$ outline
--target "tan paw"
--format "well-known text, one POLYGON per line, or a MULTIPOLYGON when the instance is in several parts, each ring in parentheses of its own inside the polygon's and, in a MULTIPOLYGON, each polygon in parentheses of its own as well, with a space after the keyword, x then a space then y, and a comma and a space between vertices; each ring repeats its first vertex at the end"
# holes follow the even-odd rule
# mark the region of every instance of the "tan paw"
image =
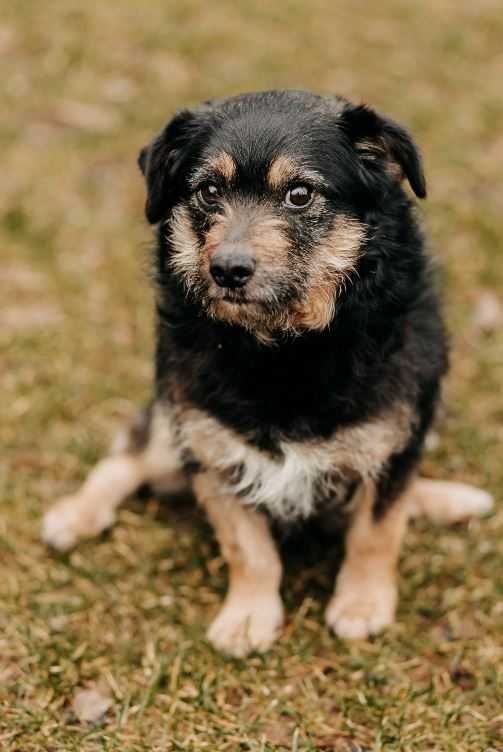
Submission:
POLYGON ((359 584, 355 583, 337 587, 334 595, 328 605, 325 615, 327 625, 340 637, 346 639, 365 639, 393 623, 397 599, 396 587, 392 581, 387 580, 386 582, 364 582, 359 584))
POLYGON ((425 515, 433 522, 439 524, 452 524, 473 517, 480 517, 486 515, 492 510, 494 503, 493 497, 485 491, 465 483, 423 479, 419 479, 412 485, 410 500, 410 510, 413 516, 425 515))
POLYGON ((447 522, 456 522, 471 517, 484 516, 490 512, 493 507, 494 503, 493 497, 485 491, 470 485, 462 483, 452 483, 446 496, 444 516, 447 522))
POLYGON ((236 657, 242 657, 254 650, 261 652, 266 651, 274 642, 283 623, 283 607, 279 596, 275 594, 249 599, 243 599, 236 596, 228 599, 217 616, 208 629, 207 638, 215 648, 229 655, 236 657))
POLYGON ((49 509, 43 519, 41 535, 43 541, 59 551, 65 551, 71 549, 79 540, 96 536, 114 523, 114 511, 105 505, 90 504, 80 496, 70 496, 62 499, 49 509))

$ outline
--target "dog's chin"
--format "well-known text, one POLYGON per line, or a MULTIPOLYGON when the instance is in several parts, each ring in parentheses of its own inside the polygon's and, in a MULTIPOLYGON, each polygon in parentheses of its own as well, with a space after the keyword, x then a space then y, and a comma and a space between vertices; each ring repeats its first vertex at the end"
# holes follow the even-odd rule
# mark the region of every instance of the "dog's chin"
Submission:
POLYGON ((253 296, 244 288, 237 289, 223 288, 214 293, 209 291, 204 300, 204 307, 211 318, 240 326, 251 332, 260 331, 267 325, 271 318, 271 312, 268 307, 266 301, 262 301, 259 297, 253 296))
POLYGON ((212 319, 227 323, 244 329, 262 343, 269 345, 275 342, 279 334, 284 333, 291 330, 294 316, 291 300, 278 300, 278 293, 270 289, 261 290, 245 287, 236 289, 226 288, 219 288, 212 285, 207 287, 205 293, 201 295, 200 302, 207 315, 212 319))

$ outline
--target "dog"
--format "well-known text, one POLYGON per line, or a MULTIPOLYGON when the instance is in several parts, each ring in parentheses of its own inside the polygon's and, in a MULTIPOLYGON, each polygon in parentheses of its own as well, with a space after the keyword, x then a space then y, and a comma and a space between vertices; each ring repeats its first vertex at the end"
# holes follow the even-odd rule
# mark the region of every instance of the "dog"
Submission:
POLYGON ((325 530, 343 530, 345 554, 326 613, 327 625, 341 638, 365 639, 392 623, 397 602, 396 567, 408 518, 422 513, 441 523, 488 512, 493 501, 487 493, 464 484, 422 479, 417 475, 422 448, 433 419, 448 361, 447 342, 439 301, 414 202, 405 183, 422 200, 427 194, 420 153, 406 129, 365 105, 355 105, 341 97, 294 91, 269 91, 216 100, 178 112, 138 157, 146 185, 146 218, 156 227, 155 282, 157 309, 156 377, 153 400, 116 442, 113 453, 97 465, 76 495, 61 500, 44 517, 42 539, 62 551, 112 525, 117 506, 144 483, 164 492, 190 485, 215 531, 229 569, 229 588, 222 609, 207 631, 212 645, 234 657, 268 649, 279 633, 285 616, 279 591, 283 572, 274 531, 318 519, 325 530))

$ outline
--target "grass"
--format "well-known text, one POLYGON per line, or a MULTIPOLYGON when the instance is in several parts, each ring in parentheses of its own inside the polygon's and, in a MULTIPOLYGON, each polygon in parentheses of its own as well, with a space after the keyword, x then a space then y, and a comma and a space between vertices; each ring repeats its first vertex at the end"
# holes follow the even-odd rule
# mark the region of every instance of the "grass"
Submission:
POLYGON ((49 4, 20 0, 5 7, 0 28, 2 75, 0 139, 2 158, 0 239, 2 257, 0 327, 1 364, 0 575, 0 749, 6 752, 124 750, 247 750, 259 752, 324 750, 503 751, 503 511, 500 504, 491 518, 440 531, 423 522, 412 527, 402 557, 399 621, 388 633, 366 644, 345 644, 328 635, 321 616, 334 574, 326 561, 285 580, 289 622, 281 640, 268 655, 238 662, 216 655, 204 640, 204 629, 225 591, 225 570, 205 522, 191 508, 162 506, 154 499, 129 504, 106 539, 85 544, 66 557, 50 554, 37 540, 41 514, 54 498, 74 487, 106 447, 118 425, 148 395, 151 378, 152 306, 145 270, 151 236, 142 218, 143 186, 134 161, 138 150, 176 108, 208 97, 252 89, 288 86, 338 92, 367 101, 409 125, 423 148, 431 192, 424 215, 441 268, 454 347, 438 447, 424 459, 430 475, 469 480, 502 497, 503 336, 500 325, 485 333, 473 322, 482 294, 502 295, 501 166, 503 155, 503 15, 497 2, 460 0, 367 3, 362 0, 262 3, 258 0, 116 2, 57 0, 49 4), (111 709, 98 724, 80 724, 70 706, 76 690, 93 685, 112 700, 111 709))

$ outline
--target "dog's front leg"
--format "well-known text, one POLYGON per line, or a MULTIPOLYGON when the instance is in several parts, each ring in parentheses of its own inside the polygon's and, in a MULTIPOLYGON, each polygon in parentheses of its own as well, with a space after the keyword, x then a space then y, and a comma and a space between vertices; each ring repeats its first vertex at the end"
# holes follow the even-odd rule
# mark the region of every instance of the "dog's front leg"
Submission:
POLYGON ((326 609, 326 621, 338 636, 345 638, 362 639, 378 632, 393 622, 397 600, 396 567, 409 513, 408 500, 404 497, 396 500, 380 519, 374 519, 373 510, 376 492, 374 483, 366 482, 358 489, 354 513, 346 539, 346 554, 336 581, 335 591, 326 609))
POLYGON ((216 648, 236 657, 241 657, 253 650, 264 651, 273 643, 283 622, 283 608, 279 593, 282 570, 280 559, 265 516, 255 510, 246 507, 238 498, 223 492, 217 477, 208 471, 195 476, 194 489, 197 499, 205 509, 209 520, 214 528, 224 557, 229 567, 229 588, 223 607, 208 630, 208 639, 216 648))

